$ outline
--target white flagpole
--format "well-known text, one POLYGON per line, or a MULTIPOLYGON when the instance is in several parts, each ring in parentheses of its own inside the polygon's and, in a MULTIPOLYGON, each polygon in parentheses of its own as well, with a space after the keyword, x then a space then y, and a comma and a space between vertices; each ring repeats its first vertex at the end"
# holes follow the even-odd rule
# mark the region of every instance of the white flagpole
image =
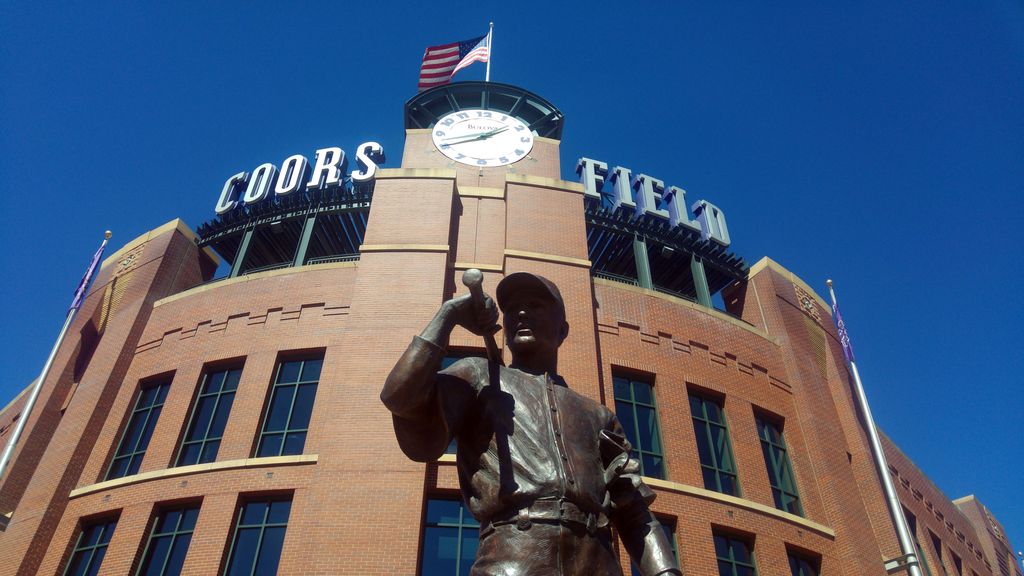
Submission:
MULTIPOLYGON (((78 307, 74 306, 69 309, 63 326, 55 342, 40 374, 34 383, 29 397, 22 411, 16 426, 0 459, 0 479, 2 479, 17 444, 33 409, 43 384, 47 377, 59 348, 62 344, 68 329, 77 313, 78 307)), ((98 252, 101 255, 111 236, 111 231, 106 231, 104 239, 98 252)), ((87 289, 91 278, 85 280, 87 289)))
MULTIPOLYGON (((905 567, 910 576, 923 576, 920 567, 916 548, 889 472, 887 462, 860 377, 852 353, 852 349, 848 349, 848 336, 843 325, 840 336, 843 341, 844 350, 855 385, 856 397, 866 424, 870 444, 878 473, 882 481, 883 489, 896 530, 902 557, 897 559, 896 566, 905 567)), ((838 307, 832 280, 827 280, 834 315, 838 315, 838 307)), ((833 319, 839 320, 838 316, 833 319)))
POLYGON ((485 82, 490 82, 490 73, 491 61, 493 53, 492 49, 493 27, 493 22, 490 22, 489 26, 489 30, 487 39, 488 51, 488 57, 485 76, 485 82))

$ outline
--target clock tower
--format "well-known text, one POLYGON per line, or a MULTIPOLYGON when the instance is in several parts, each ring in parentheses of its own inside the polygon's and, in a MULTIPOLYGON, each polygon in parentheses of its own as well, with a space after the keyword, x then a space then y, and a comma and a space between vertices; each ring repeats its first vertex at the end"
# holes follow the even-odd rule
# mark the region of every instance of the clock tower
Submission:
POLYGON ((559 147, 564 117, 556 107, 536 94, 512 85, 489 82, 460 82, 437 87, 421 93, 409 100, 405 106, 406 137, 402 168, 452 169, 456 171, 458 183, 463 186, 504 187, 508 173, 559 179, 559 147))

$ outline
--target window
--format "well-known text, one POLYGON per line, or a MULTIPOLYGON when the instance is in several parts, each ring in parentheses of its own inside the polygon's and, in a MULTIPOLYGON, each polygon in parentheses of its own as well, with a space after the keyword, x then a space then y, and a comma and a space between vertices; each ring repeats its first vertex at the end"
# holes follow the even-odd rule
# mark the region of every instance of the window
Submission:
POLYGON ((689 398, 694 430, 702 471, 705 488, 727 494, 739 496, 740 492, 736 469, 724 411, 720 402, 691 392, 689 398))
POLYGON ((614 394, 616 414, 623 428, 628 441, 632 444, 634 452, 640 462, 641 475, 657 478, 666 478, 665 468, 653 387, 651 383, 613 375, 614 394))
POLYGON ((146 385, 140 390, 134 409, 126 426, 114 458, 106 476, 107 480, 118 478, 137 473, 160 414, 162 407, 170 386, 170 382, 165 381, 150 385, 146 385))
POLYGON ((199 506, 168 510, 161 513, 155 522, 147 544, 143 562, 137 576, 180 576, 186 554, 188 550, 199 512, 199 506))
POLYGON ((791 572, 791 576, 818 576, 820 568, 820 560, 821 559, 791 550, 787 550, 787 556, 791 572))
POLYGON ((919 564, 923 567, 924 574, 927 576, 932 576, 929 564, 918 539, 916 529, 916 517, 904 507, 902 510, 910 532, 914 539, 916 554, 919 560, 919 564))
POLYGON ((719 576, 756 576, 757 573, 753 555, 752 546, 749 541, 730 535, 719 533, 714 533, 714 542, 719 576))
POLYGON ((479 541, 479 525, 466 508, 461 500, 453 499, 429 499, 427 504, 420 572, 420 576, 467 576, 474 561, 479 541))
POLYGON ((955 571, 956 576, 963 576, 963 566, 962 559, 955 553, 950 550, 950 554, 952 559, 955 571))
POLYGON ((935 555, 935 557, 944 575, 948 575, 942 555, 942 543, 940 538, 935 534, 929 530, 929 534, 935 555))
POLYGON ((803 515, 795 480, 784 439, 782 425, 761 415, 756 415, 756 423, 761 443, 762 450, 776 508, 798 515, 803 515))
POLYGON ((305 442, 322 365, 322 358, 279 362, 278 368, 256 453, 257 457, 277 456, 302 454, 305 442))
MULTIPOLYGON (((658 518, 659 522, 666 536, 666 538, 670 545, 674 559, 678 566, 679 560, 678 551, 675 536, 676 529, 673 521, 658 518)), ((637 568, 635 563, 631 563, 631 572, 632 576, 641 576, 637 568)))
POLYGON ((75 545, 70 562, 64 572, 64 576, 79 576, 94 575, 98 573, 117 523, 117 519, 109 520, 110 519, 83 526, 75 545))
POLYGON ((189 425, 180 450, 177 465, 181 466, 206 463, 215 461, 241 375, 241 368, 227 370, 209 371, 204 374, 199 393, 192 411, 189 425))
POLYGON ((292 500, 274 499, 262 501, 253 501, 242 504, 238 513, 238 520, 232 541, 230 554, 225 576, 272 576, 276 574, 281 555, 292 500))

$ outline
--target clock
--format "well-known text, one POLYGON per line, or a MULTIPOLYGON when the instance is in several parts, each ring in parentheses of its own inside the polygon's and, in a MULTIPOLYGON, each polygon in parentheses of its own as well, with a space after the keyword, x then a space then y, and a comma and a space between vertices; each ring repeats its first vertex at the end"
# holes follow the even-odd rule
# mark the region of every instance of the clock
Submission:
POLYGON ((432 141, 439 152, 454 161, 469 165, 483 167, 498 167, 508 165, 523 159, 532 149, 535 137, 527 125, 518 119, 500 112, 485 110, 461 110, 444 115, 433 125, 432 141))

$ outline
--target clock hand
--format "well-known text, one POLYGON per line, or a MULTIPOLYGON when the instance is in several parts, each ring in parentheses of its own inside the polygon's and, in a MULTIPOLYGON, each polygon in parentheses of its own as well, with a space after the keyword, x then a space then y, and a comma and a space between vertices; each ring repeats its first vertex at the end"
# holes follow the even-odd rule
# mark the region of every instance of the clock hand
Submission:
POLYGON ((470 142, 483 139, 485 137, 479 134, 474 135, 476 136, 470 136, 467 138, 460 140, 456 142, 446 142, 442 143, 441 148, 445 148, 457 145, 457 143, 461 143, 470 142))
POLYGON ((508 129, 508 126, 504 126, 493 130, 481 136, 481 139, 485 139, 502 132, 508 129))

